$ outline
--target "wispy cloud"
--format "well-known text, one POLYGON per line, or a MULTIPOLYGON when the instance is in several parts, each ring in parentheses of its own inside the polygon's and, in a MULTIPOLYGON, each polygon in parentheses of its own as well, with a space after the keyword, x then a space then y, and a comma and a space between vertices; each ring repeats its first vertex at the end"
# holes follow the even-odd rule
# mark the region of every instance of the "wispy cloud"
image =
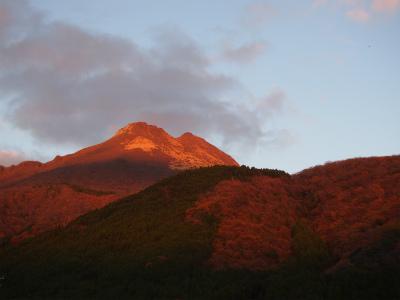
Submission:
POLYGON ((347 11, 346 13, 347 17, 354 21, 359 22, 368 22, 370 18, 370 17, 369 13, 365 10, 361 8, 357 9, 355 9, 347 11))
POLYGON ((243 13, 242 20, 243 25, 256 28, 265 25, 269 21, 275 16, 277 15, 277 11, 271 4, 263 2, 255 2, 248 4, 245 8, 243 13))
POLYGON ((317 8, 329 5, 344 11, 345 15, 351 20, 360 23, 366 23, 381 15, 390 14, 394 14, 399 10, 400 6, 400 0, 330 0, 332 1, 324 0, 314 0, 312 6, 315 8, 317 8))
POLYGON ((266 133, 263 139, 263 144, 266 147, 272 148, 280 150, 284 149, 297 143, 298 141, 298 137, 296 137, 293 133, 289 131, 284 129, 279 129, 281 130, 270 131, 266 132, 266 133))
POLYGON ((0 166, 8 166, 16 164, 26 159, 26 157, 24 153, 16 151, 10 150, 0 150, 0 166))
POLYGON ((272 91, 271 92, 271 93, 262 97, 258 100, 257 107, 257 111, 261 112, 262 113, 269 112, 278 113, 283 111, 286 101, 286 97, 287 97, 284 91, 280 89, 276 89, 272 91))
POLYGON ((312 5, 314 7, 320 7, 326 5, 328 2, 328 0, 313 0, 312 5))
POLYGON ((372 9, 377 12, 385 12, 392 13, 397 11, 400 7, 400 0, 373 0, 372 3, 372 9))
POLYGON ((224 44, 223 54, 223 58, 229 61, 240 63, 249 63, 254 62, 257 58, 261 56, 266 52, 267 48, 267 43, 263 42, 253 42, 245 44, 239 46, 235 46, 230 43, 224 44))

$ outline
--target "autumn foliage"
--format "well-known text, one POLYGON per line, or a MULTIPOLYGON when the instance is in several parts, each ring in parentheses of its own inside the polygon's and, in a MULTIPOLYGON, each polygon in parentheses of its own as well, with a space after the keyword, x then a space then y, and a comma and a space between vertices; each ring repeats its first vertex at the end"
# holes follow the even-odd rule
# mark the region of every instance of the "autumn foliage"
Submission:
MULTIPOLYGON (((0 277, 3 273, 6 279, 0 292, 0 296, 24 299, 28 295, 40 299, 79 298, 108 299, 115 295, 128 299, 380 299, 400 299, 400 156, 348 160, 326 164, 292 175, 276 170, 259 170, 254 168, 221 166, 185 171, 161 181, 134 195, 118 200, 78 218, 63 228, 41 234, 18 245, 7 244, 0 249, 0 277)), ((98 197, 109 197, 104 191, 83 189, 79 186, 64 186, 85 193, 99 193, 98 197)))
POLYGON ((214 250, 209 261, 210 265, 217 269, 232 268, 258 270, 263 270, 278 266, 291 255, 291 229, 296 222, 296 202, 288 193, 286 183, 288 179, 275 178, 267 177, 254 177, 248 181, 230 180, 222 182, 210 193, 201 198, 193 207, 187 211, 187 220, 195 223, 202 222, 213 216, 219 224, 213 243, 214 250))
POLYGON ((354 159, 332 163, 306 170, 293 176, 295 192, 302 200, 304 204, 302 214, 309 219, 313 229, 328 245, 335 255, 345 257, 357 250, 373 242, 378 238, 383 229, 399 224, 400 220, 400 156, 379 157, 364 159, 354 159))
POLYGON ((211 218, 215 218, 219 225, 213 243, 214 250, 209 260, 209 264, 217 269, 232 268, 259 270, 271 269, 285 261, 293 254, 293 239, 292 228, 300 221, 306 224, 326 245, 332 255, 338 260, 341 265, 350 264, 349 259, 357 250, 372 244, 379 240, 384 229, 400 224, 400 157, 378 157, 380 158, 356 159, 332 163, 306 170, 289 178, 254 177, 247 181, 229 180, 219 183, 214 190, 200 198, 192 209, 187 210, 187 220, 196 223, 206 222, 211 218))

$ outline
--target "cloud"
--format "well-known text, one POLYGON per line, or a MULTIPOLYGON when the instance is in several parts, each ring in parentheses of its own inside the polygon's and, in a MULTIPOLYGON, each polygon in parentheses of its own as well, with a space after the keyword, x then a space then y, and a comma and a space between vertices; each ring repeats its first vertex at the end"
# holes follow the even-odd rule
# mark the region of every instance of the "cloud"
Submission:
POLYGON ((314 7, 318 7, 326 5, 328 2, 328 0, 313 0, 312 5, 314 7))
POLYGON ((0 150, 0 166, 8 166, 16 164, 24 160, 26 160, 26 157, 23 153, 15 151, 5 150, 0 150))
POLYGON ((377 12, 383 12, 392 13, 396 11, 400 8, 400 0, 373 0, 372 3, 372 9, 377 12))
POLYGON ((278 113, 283 112, 286 101, 286 96, 285 92, 279 89, 275 89, 269 94, 262 98, 258 100, 257 111, 261 112, 278 113))
POLYGON ((362 9, 355 9, 347 11, 346 16, 349 18, 354 21, 363 23, 364 22, 368 22, 370 18, 370 16, 368 12, 366 10, 362 9))
POLYGON ((289 131, 284 129, 280 129, 280 130, 271 131, 267 131, 263 139, 263 145, 270 148, 274 148, 280 150, 284 149, 297 143, 298 139, 293 133, 289 131))
POLYGON ((333 7, 338 8, 344 11, 346 16, 351 20, 360 23, 366 23, 378 17, 383 14, 392 14, 396 12, 400 7, 400 0, 340 0, 332 1, 328 2, 327 0, 314 0, 312 6, 318 8, 330 3, 333 7))
MULTIPOLYGON (((234 78, 210 71, 212 66, 207 56, 195 41, 175 28, 159 30, 151 48, 143 48, 128 40, 108 35, 91 33, 70 24, 48 21, 44 15, 34 10, 27 1, 2 0, 0 6, 0 101, 7 101, 6 120, 15 127, 28 131, 41 143, 77 145, 81 146, 100 141, 117 128, 133 121, 143 120, 163 127, 175 134, 190 130, 205 137, 216 136, 226 142, 251 143, 255 144, 264 137, 266 120, 258 116, 257 107, 251 103, 239 104, 233 92, 241 86, 234 78)), ((263 50, 261 45, 252 44, 230 50, 230 58, 244 61, 256 56, 263 50)), ((271 107, 271 115, 275 109, 271 107)))
POLYGON ((365 5, 366 0, 342 0, 343 3, 348 6, 360 7, 365 5))
POLYGON ((229 61, 239 63, 250 63, 255 61, 259 57, 264 54, 267 48, 267 44, 264 42, 253 42, 245 44, 238 46, 234 46, 230 44, 226 44, 223 51, 223 58, 229 61))
POLYGON ((242 22, 245 26, 250 27, 256 28, 264 25, 274 17, 277 13, 275 9, 270 4, 263 2, 253 2, 245 7, 244 13, 242 17, 242 22))

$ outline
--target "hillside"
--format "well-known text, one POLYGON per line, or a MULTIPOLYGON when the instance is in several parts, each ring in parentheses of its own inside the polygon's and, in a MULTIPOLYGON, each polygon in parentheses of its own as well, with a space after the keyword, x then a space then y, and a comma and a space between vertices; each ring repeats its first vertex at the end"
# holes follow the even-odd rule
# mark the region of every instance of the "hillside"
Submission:
POLYGON ((16 242, 50 229, 67 224, 78 216, 125 196, 135 193, 165 177, 178 173, 180 170, 217 165, 239 165, 231 157, 199 137, 186 133, 179 137, 174 138, 161 128, 141 122, 130 124, 116 132, 114 136, 104 142, 65 156, 58 156, 53 160, 47 163, 33 162, 24 162, 16 166, 0 169, 0 244, 10 240, 16 242))
POLYGON ((281 171, 251 169, 244 167, 215 167, 186 171, 158 183, 137 194, 112 203, 105 207, 82 216, 64 228, 42 234, 19 245, 4 247, 0 255, 0 274, 4 274, 0 295, 7 298, 22 299, 27 297, 41 299, 70 298, 108 298, 113 297, 143 299, 399 299, 400 293, 400 156, 392 156, 341 161, 312 168, 291 176, 281 171))

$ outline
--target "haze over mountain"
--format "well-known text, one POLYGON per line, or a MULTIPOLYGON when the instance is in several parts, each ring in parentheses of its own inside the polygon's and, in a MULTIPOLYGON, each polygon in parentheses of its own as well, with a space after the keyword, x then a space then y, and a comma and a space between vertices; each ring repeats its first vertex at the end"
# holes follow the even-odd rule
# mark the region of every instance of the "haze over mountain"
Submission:
POLYGON ((110 202, 125 195, 132 194, 169 175, 174 174, 180 170, 217 165, 225 165, 238 166, 235 160, 201 138, 188 132, 175 139, 161 128, 141 122, 132 123, 121 129, 112 137, 103 143, 86 148, 72 154, 64 156, 58 156, 53 160, 43 164, 39 162, 28 161, 15 166, 0 169, 0 238, 6 238, 13 237, 14 241, 28 237, 60 225, 64 225, 78 216, 93 209, 101 207, 110 202))

